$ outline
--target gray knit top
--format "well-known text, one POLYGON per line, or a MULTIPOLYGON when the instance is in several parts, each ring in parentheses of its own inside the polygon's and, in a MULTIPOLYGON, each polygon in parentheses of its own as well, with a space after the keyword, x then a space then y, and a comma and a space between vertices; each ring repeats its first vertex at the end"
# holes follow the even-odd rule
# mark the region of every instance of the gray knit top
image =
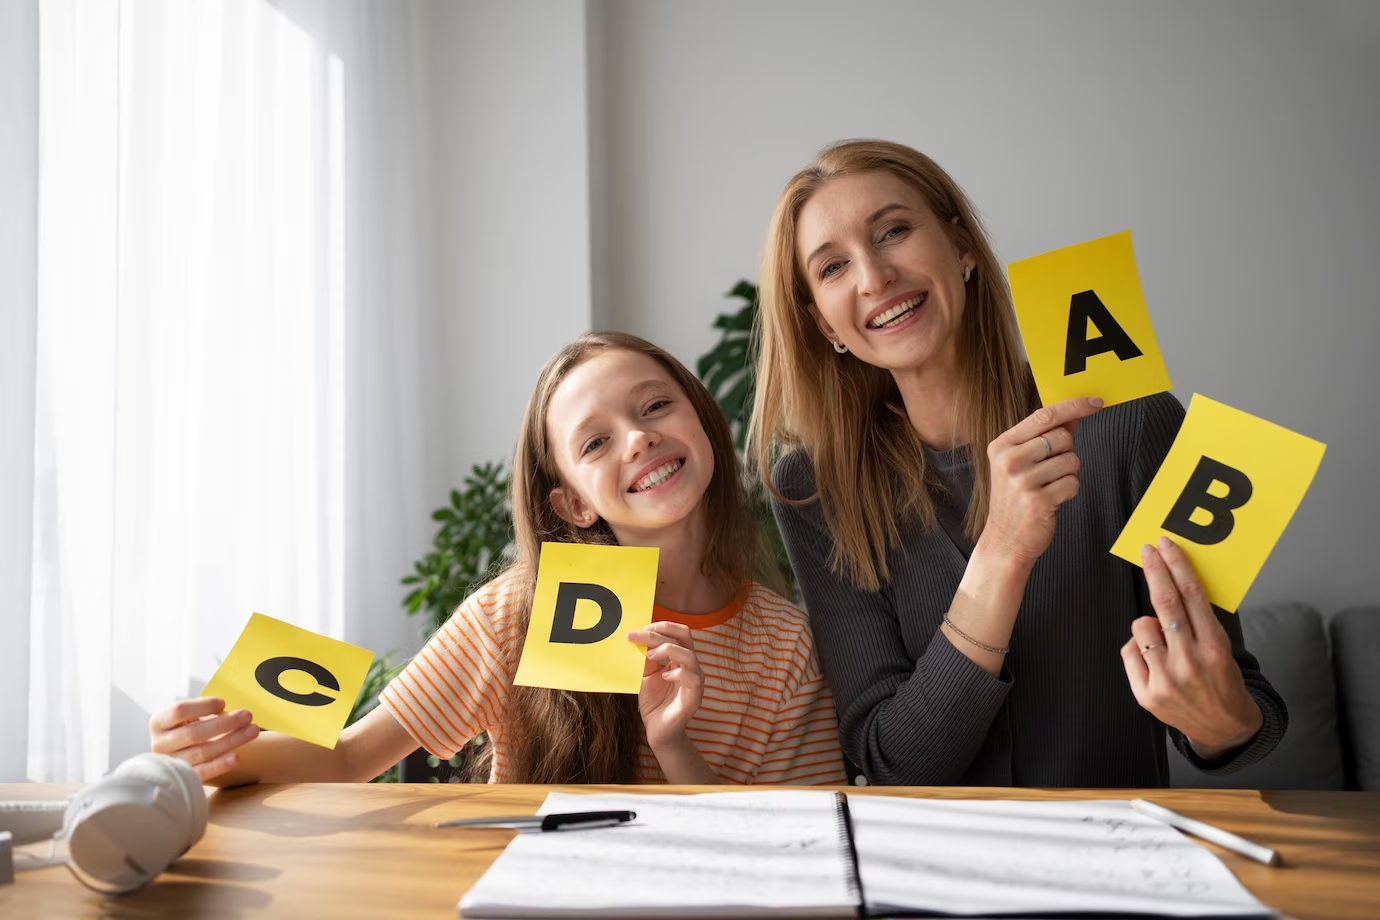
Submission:
MULTIPOLYGON (((818 499, 799 506, 774 500, 773 507, 808 612, 823 670, 835 696, 843 750, 872 784, 1116 787, 1157 787, 1169 784, 1164 725, 1135 702, 1119 653, 1139 615, 1154 615, 1142 571, 1108 551, 1157 471, 1181 424, 1185 410, 1172 394, 1165 393, 1104 409, 1078 426, 1074 448, 1081 460, 1079 496, 1058 508, 1054 540, 1032 569, 1000 676, 993 676, 959 652, 939 629, 964 573, 971 548, 954 529, 955 495, 969 495, 972 482, 961 451, 935 457, 950 492, 935 496, 940 526, 928 531, 915 523, 902 527, 902 543, 888 552, 891 580, 875 593, 859 589, 830 568, 834 544, 818 499)), ((1276 746, 1287 728, 1287 707, 1245 648, 1237 617, 1217 609, 1248 690, 1261 709, 1264 725, 1245 747, 1217 761, 1203 762, 1176 729, 1168 732, 1176 747, 1201 771, 1228 774, 1259 760, 1276 746)), ((815 496, 813 467, 805 449, 795 449, 775 464, 772 481, 790 499, 815 496)))

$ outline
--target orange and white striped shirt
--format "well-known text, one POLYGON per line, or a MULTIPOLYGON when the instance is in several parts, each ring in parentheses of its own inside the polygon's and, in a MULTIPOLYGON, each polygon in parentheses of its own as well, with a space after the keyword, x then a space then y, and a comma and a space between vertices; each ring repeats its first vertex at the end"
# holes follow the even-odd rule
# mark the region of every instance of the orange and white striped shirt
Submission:
MULTIPOLYGON (((682 615, 657 606, 654 619, 679 621, 693 628, 694 647, 704 675, 703 702, 687 726, 687 734, 711 768, 727 782, 746 783, 846 784, 832 697, 822 677, 805 613, 764 586, 752 583, 726 608, 712 614, 682 615)), ((518 628, 518 613, 525 602, 521 573, 512 568, 470 596, 380 696, 380 701, 426 751, 447 759, 480 732, 488 732, 493 748, 492 782, 511 781, 506 708, 525 637, 518 628)), ((639 755, 639 779, 647 784, 667 782, 654 755, 644 740, 639 755)))

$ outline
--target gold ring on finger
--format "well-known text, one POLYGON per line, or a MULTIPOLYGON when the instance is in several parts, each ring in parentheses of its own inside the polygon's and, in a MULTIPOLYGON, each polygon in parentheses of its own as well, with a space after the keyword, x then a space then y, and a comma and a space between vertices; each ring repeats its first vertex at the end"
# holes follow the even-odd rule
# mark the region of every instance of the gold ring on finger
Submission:
POLYGON ((1155 649, 1163 648, 1165 647, 1165 643, 1155 643, 1148 645, 1144 646, 1142 650, 1144 652, 1148 652, 1155 649))
POLYGON ((1047 437, 1041 434, 1040 439, 1044 448, 1044 457, 1041 459, 1048 459, 1052 453, 1052 447, 1047 437))

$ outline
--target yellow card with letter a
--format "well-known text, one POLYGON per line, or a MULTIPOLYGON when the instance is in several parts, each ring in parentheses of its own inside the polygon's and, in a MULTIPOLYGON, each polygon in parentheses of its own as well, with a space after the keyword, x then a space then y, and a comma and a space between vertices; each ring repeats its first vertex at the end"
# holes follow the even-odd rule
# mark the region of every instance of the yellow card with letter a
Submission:
POLYGON ((374 656, 372 652, 255 612, 229 653, 206 686, 201 695, 225 699, 226 710, 249 709, 260 728, 281 732, 329 749, 333 749, 353 707, 374 656))
POLYGON ((645 662, 645 649, 626 640, 626 632, 643 629, 652 622, 659 552, 658 548, 556 543, 543 543, 528 632, 514 682, 518 685, 589 692, 638 693, 645 662))
POLYGON ((1101 396, 1108 406, 1171 389, 1171 381, 1152 327, 1140 285, 1129 231, 1052 251, 1007 266, 1014 306, 1027 354, 1042 402, 1047 405, 1072 397, 1101 396))
POLYGON ((1155 477, 1110 552, 1139 566, 1141 547, 1167 535, 1184 550, 1203 583, 1211 603, 1234 613, 1306 492, 1320 464, 1326 445, 1195 393, 1179 433, 1155 477))

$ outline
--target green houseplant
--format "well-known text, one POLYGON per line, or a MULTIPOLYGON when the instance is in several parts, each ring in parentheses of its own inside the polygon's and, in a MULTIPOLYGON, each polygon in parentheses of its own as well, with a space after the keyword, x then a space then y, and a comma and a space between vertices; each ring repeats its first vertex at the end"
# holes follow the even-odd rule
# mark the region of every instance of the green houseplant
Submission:
MULTIPOLYGON (((401 583, 410 589, 402 603, 409 615, 424 615, 426 635, 437 631, 466 596, 497 575, 513 554, 513 534, 508 475, 503 463, 475 464, 460 489, 451 490, 448 504, 432 512, 432 519, 440 525, 433 539, 432 549, 414 564, 414 571, 401 579, 401 583)), ((467 764, 481 752, 488 739, 481 735, 443 765, 437 757, 412 755, 403 765, 409 774, 414 770, 425 774, 427 781, 440 782, 444 774, 449 782, 465 777, 467 764)))
MULTIPOLYGON (((719 342, 697 362, 697 374, 718 403, 730 425, 738 451, 742 454, 755 393, 758 342, 755 332, 760 304, 758 288, 747 280, 740 280, 725 296, 743 300, 743 305, 735 311, 722 313, 714 320, 713 327, 722 330, 719 342)), ((749 497, 755 515, 769 539, 789 591, 795 593, 795 581, 779 530, 761 483, 751 482, 749 497)), ((744 469, 749 468, 744 455, 744 469)))

